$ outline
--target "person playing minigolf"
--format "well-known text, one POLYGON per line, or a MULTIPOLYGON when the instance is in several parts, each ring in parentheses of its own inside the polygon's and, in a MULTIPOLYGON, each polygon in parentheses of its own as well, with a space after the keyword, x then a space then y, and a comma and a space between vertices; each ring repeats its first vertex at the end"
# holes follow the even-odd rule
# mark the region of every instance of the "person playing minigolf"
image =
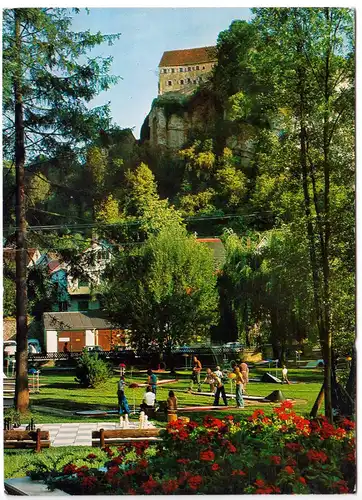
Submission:
POLYGON ((226 407, 228 405, 224 385, 221 380, 215 373, 211 372, 211 373, 213 377, 216 388, 214 403, 214 407, 219 405, 219 400, 221 394, 223 401, 226 407))
POLYGON ((148 378, 147 382, 151 387, 152 391, 156 396, 157 382, 157 377, 150 368, 147 372, 148 378))
POLYGON ((246 394, 246 388, 249 381, 249 370, 248 366, 246 362, 241 362, 239 367, 243 380, 243 393, 246 394))
POLYGON ((236 403, 238 408, 244 408, 244 404, 243 395, 242 397, 243 391, 244 379, 239 367, 236 366, 234 370, 235 375, 236 375, 235 379, 236 389, 236 403))
POLYGON ((194 364, 191 377, 189 389, 189 392, 191 392, 193 387, 193 383, 197 383, 198 385, 198 392, 201 392, 201 373, 202 365, 201 363, 196 356, 194 356, 193 361, 194 364))

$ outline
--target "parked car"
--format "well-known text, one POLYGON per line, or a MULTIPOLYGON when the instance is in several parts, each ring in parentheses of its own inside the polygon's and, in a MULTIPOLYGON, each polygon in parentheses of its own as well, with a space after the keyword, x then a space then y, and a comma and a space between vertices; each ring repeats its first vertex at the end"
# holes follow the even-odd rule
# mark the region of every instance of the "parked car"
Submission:
POLYGON ((103 348, 101 346, 97 345, 93 346, 86 346, 85 349, 86 351, 91 352, 104 352, 103 348))
POLYGON ((223 348, 229 349, 234 351, 238 351, 242 350, 244 346, 241 343, 237 342, 229 342, 225 344, 224 343, 223 348))
POLYGON ((8 356, 15 356, 16 351, 17 349, 17 345, 16 341, 10 340, 6 341, 4 341, 3 346, 3 350, 7 357, 8 356))

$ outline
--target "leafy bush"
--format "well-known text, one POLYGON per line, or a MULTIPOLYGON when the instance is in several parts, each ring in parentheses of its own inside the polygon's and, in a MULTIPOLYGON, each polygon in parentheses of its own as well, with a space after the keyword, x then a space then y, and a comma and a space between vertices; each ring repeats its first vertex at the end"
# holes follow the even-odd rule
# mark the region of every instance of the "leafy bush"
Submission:
POLYGON ((307 494, 350 493, 354 491, 356 478, 355 455, 354 423, 346 419, 341 420, 338 426, 332 426, 323 416, 313 421, 294 414, 290 402, 284 402, 271 417, 265 416, 263 410, 256 410, 253 415, 236 422, 231 415, 221 420, 207 415, 201 425, 192 421, 186 424, 181 420, 168 424, 167 428, 161 433, 163 440, 154 447, 145 441, 123 444, 114 451, 108 446, 103 449, 108 457, 104 470, 96 466, 94 456, 88 455, 88 465, 79 468, 74 462, 70 462, 61 469, 45 473, 41 469, 32 473, 32 479, 44 479, 50 487, 57 487, 71 494, 179 494, 307 494))
POLYGON ((80 383, 83 387, 90 387, 94 388, 104 383, 108 380, 111 375, 111 370, 109 364, 103 360, 99 358, 97 353, 91 353, 84 351, 78 362, 76 369, 76 376, 75 380, 80 383))

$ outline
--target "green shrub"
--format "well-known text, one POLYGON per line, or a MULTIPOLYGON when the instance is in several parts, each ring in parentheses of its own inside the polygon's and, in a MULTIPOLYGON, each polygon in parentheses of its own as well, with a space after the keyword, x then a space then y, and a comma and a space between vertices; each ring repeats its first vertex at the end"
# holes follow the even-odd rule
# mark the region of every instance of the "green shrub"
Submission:
POLYGON ((111 375, 111 369, 108 363, 103 360, 99 358, 97 353, 91 353, 84 351, 78 362, 76 369, 76 376, 75 380, 83 387, 90 387, 94 388, 104 383, 108 380, 111 375))

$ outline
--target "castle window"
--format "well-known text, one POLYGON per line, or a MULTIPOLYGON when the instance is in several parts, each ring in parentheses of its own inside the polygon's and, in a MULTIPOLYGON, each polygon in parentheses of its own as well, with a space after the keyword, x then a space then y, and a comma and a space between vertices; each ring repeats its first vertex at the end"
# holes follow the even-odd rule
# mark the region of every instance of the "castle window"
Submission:
POLYGON ((195 67, 192 67, 192 71, 196 70, 195 69, 195 67))
POLYGON ((196 66, 196 70, 199 70, 199 66, 196 66))
POLYGON ((188 71, 191 71, 191 67, 188 67, 188 71))
POLYGON ((196 84, 197 82, 196 78, 195 80, 194 78, 193 83, 196 84))
POLYGON ((188 83, 191 83, 191 79, 189 77, 187 80, 188 83))
POLYGON ((183 72, 183 68, 179 68, 179 71, 182 72, 183 72))
POLYGON ((163 73, 167 73, 167 69, 163 69, 163 73))
POLYGON ((175 72, 174 68, 172 68, 171 71, 173 74, 175 72))
POLYGON ((184 84, 184 80, 180 80, 180 84, 183 85, 184 84))
POLYGON ((205 66, 204 65, 202 69, 205 70, 205 66))
POLYGON ((172 81, 168 80, 170 81, 167 82, 168 86, 172 86, 172 81))

